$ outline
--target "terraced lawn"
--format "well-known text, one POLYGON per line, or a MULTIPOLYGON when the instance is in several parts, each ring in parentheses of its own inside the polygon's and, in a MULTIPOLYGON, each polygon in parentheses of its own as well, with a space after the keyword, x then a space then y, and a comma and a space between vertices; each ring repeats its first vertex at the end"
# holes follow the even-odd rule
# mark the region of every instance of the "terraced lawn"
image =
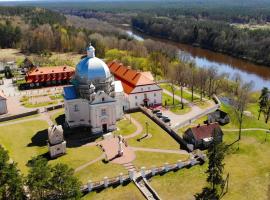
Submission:
POLYGON ((172 164, 177 163, 178 160, 182 160, 183 161, 189 158, 189 156, 187 155, 176 154, 170 153, 162 153, 150 152, 140 151, 136 151, 136 160, 133 162, 135 166, 139 169, 142 167, 150 168, 153 166, 157 166, 155 167, 162 166, 166 163, 172 164))
POLYGON ((110 178, 117 176, 121 173, 127 174, 128 173, 127 171, 122 165, 110 163, 104 163, 101 161, 99 161, 79 171, 74 174, 85 184, 89 181, 88 180, 94 181, 98 181, 103 180, 104 177, 106 176, 110 178))
POLYGON ((136 184, 131 183, 125 186, 119 186, 115 188, 113 188, 111 187, 101 191, 102 192, 92 192, 89 194, 83 197, 82 200, 103 200, 107 199, 114 200, 145 200, 144 196, 141 193, 135 185, 136 184))
POLYGON ((134 138, 132 138, 128 140, 128 144, 131 146, 140 147, 150 148, 163 149, 179 149, 180 147, 178 143, 167 134, 169 133, 166 132, 155 123, 149 118, 147 116, 140 112, 136 112, 131 114, 133 118, 137 120, 143 127, 143 129, 142 133, 138 136, 134 138), (146 132, 146 121, 148 124, 149 134, 151 134, 152 138, 145 138, 139 141, 137 141, 137 139, 142 138, 146 132))

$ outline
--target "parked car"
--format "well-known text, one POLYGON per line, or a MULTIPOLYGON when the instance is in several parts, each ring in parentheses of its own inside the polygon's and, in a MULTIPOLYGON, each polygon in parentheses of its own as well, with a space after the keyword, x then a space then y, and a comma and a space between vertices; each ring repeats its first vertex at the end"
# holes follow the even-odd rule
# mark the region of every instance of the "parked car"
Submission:
POLYGON ((166 123, 169 123, 171 120, 167 117, 162 117, 162 121, 166 123))
POLYGON ((159 118, 163 117, 162 116, 162 114, 163 113, 160 112, 156 113, 156 116, 159 118))
POLYGON ((153 112, 151 113, 154 113, 155 114, 160 112, 160 110, 156 109, 151 111, 153 112))

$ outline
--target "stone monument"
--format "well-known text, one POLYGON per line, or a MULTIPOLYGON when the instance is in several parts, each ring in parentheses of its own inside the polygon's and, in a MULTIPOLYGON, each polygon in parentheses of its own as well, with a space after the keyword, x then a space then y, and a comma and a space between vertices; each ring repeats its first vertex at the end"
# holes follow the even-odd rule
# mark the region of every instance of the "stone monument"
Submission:
POLYGON ((52 125, 52 126, 48 128, 48 145, 50 156, 51 158, 55 158, 62 155, 66 153, 66 142, 64 139, 62 126, 60 125, 52 125))

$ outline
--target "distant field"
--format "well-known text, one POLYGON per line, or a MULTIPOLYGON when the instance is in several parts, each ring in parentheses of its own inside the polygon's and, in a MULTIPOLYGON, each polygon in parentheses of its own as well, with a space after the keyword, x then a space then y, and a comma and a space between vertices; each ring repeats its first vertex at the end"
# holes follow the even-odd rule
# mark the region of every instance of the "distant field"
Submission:
POLYGON ((265 30, 268 29, 266 30, 270 29, 270 23, 267 23, 263 24, 231 24, 231 25, 240 29, 248 29, 252 30, 265 29, 265 30))

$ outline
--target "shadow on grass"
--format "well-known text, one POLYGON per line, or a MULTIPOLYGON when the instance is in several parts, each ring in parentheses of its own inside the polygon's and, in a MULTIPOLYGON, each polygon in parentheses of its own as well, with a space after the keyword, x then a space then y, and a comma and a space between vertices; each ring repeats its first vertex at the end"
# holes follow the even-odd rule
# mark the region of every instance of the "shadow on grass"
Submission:
POLYGON ((27 147, 31 147, 35 146, 42 147, 47 145, 48 135, 48 131, 49 130, 45 129, 41 131, 38 131, 31 139, 31 143, 28 144, 27 147))

